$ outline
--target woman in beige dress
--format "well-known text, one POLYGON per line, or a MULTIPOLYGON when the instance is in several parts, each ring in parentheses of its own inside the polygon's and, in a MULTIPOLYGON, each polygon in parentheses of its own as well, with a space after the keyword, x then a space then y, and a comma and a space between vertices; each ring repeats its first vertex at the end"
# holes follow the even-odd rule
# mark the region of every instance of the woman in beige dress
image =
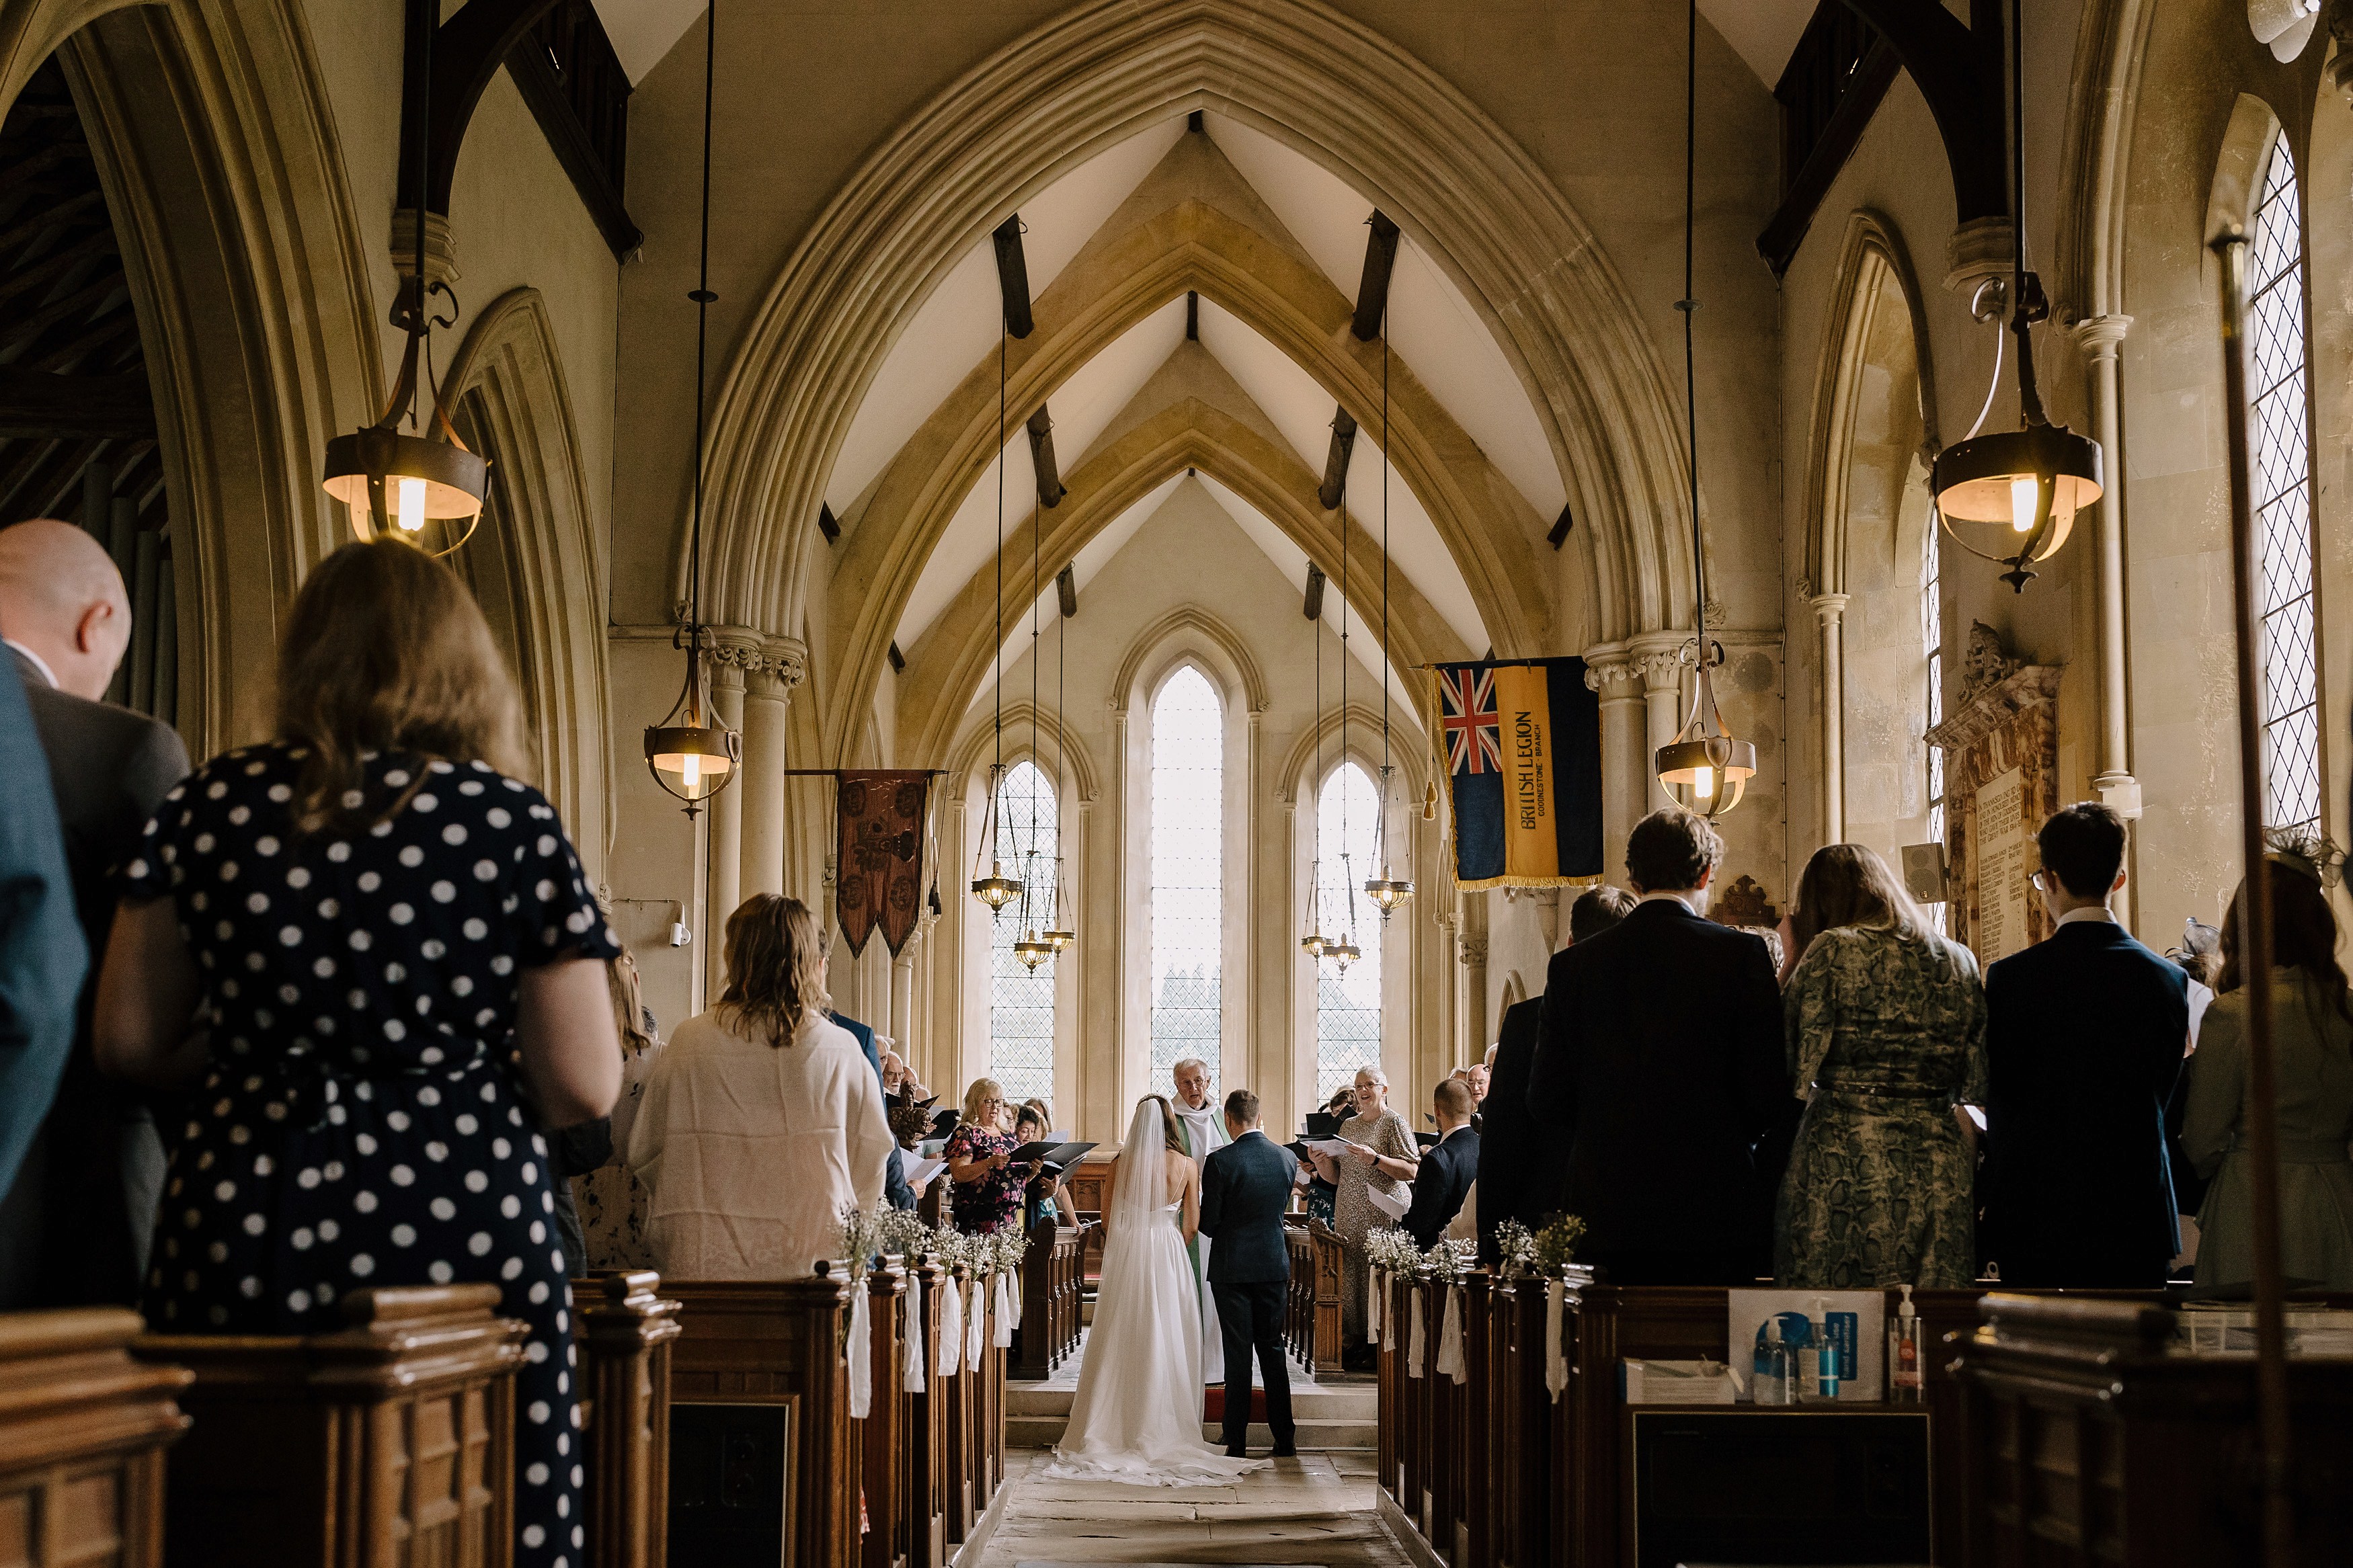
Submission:
MULTIPOLYGON (((2281 1271, 2289 1285, 2353 1290, 2353 997, 2336 957, 2337 930, 2313 855, 2300 849, 2269 854, 2274 965, 2270 973, 2277 1118, 2281 1271)), ((2249 996, 2240 958, 2243 885, 2224 918, 2218 994, 2205 1014, 2191 1062, 2181 1146, 2199 1174, 2211 1178, 2200 1216, 2197 1286, 2235 1292, 2252 1288, 2252 1162, 2245 1125, 2245 1042, 2249 996)))
POLYGON ((1369 1196, 1376 1188, 1386 1195, 1403 1196, 1402 1187, 1418 1174, 1418 1145, 1402 1115, 1387 1107, 1388 1079, 1378 1066, 1361 1067, 1355 1078, 1355 1114, 1340 1127, 1336 1135, 1351 1146, 1339 1155, 1314 1154, 1317 1174, 1335 1187, 1334 1228, 1343 1243, 1342 1314, 1344 1363, 1352 1358, 1361 1363, 1366 1354, 1366 1295, 1368 1270, 1364 1250, 1365 1237, 1377 1226, 1394 1223, 1376 1210, 1369 1196))

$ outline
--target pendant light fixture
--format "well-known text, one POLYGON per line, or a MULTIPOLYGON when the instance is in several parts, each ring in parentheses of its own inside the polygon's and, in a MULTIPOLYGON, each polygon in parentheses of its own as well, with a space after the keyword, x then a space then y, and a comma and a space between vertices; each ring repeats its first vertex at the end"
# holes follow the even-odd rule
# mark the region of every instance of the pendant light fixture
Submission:
POLYGON ((1385 301, 1381 327, 1382 358, 1382 579, 1381 609, 1382 690, 1382 761, 1376 826, 1378 874, 1366 879, 1363 886, 1366 897, 1378 910, 1385 924, 1390 913, 1410 900, 1415 889, 1411 879, 1394 877, 1391 868, 1388 837, 1390 791, 1395 770, 1392 763, 1388 689, 1390 619, 1388 592, 1389 568, 1389 480, 1390 458, 1389 397, 1389 342, 1387 336, 1385 301))
POLYGON ((1757 766, 1755 745, 1732 735, 1723 723, 1712 687, 1711 668, 1723 661, 1722 648, 1706 634, 1704 538, 1700 513, 1694 318, 1698 306, 1694 287, 1695 207, 1696 0, 1690 0, 1687 16, 1685 295, 1674 307, 1683 314, 1686 357, 1686 414, 1694 598, 1694 611, 1695 681, 1690 718, 1673 741, 1657 750, 1653 762, 1659 784, 1671 794, 1681 789, 1687 808, 1712 820, 1736 807, 1757 766))
POLYGON ((1002 666, 1004 516, 1007 382, 1007 328, 1000 322, 1000 413, 997 462, 996 599, 992 628, 995 666, 994 759, 990 769, 981 837, 974 865, 976 872, 984 857, 990 867, 987 876, 976 876, 969 885, 970 892, 996 914, 1024 895, 1024 882, 1007 875, 998 851, 999 798, 1006 772, 1002 758, 1002 666))
MULTIPOLYGON (((1043 775, 1033 755, 1026 843, 1021 847, 1021 936, 1011 945, 1014 955, 1032 974, 1059 950, 1040 932, 1041 912, 1034 906, 1044 898, 1037 874, 1039 796, 1036 789, 1043 775)), ((1041 654, 1040 633, 1040 557, 1043 510, 1033 512, 1032 614, 1032 700, 1030 711, 1034 744, 1042 731, 1042 714, 1039 704, 1041 654)), ((1050 925, 1051 909, 1043 911, 1042 920, 1050 925)))
POLYGON ((741 736, 713 712, 703 672, 705 628, 701 600, 704 489, 705 391, 708 306, 718 298, 709 288, 709 246, 712 105, 715 62, 716 0, 705 11, 706 53, 699 281, 689 296, 697 307, 694 480, 690 549, 687 620, 672 641, 688 655, 682 692, 665 719, 644 731, 644 750, 652 776, 662 788, 685 803, 685 813, 692 819, 704 801, 733 781, 741 758, 741 736))
POLYGON ((1309 579, 1304 605, 1309 626, 1313 656, 1314 700, 1311 714, 1314 759, 1311 768, 1309 792, 1314 806, 1314 836, 1310 865, 1308 927, 1298 945, 1313 960, 1321 960, 1333 941, 1324 933, 1322 919, 1323 888, 1321 874, 1322 821, 1320 808, 1321 748, 1321 599, 1316 579, 1319 571, 1311 559, 1308 568, 1309 579))
MULTIPOLYGON (((1066 915, 1065 860, 1062 851, 1062 815, 1058 799, 1054 849, 1054 889, 1050 925, 1042 934, 1056 953, 1065 951, 1075 942, 1076 934, 1066 915)), ((1061 728, 1066 710, 1066 648, 1068 615, 1060 611, 1058 601, 1058 695, 1056 719, 1057 749, 1055 781, 1060 784, 1067 756, 1061 728)))
POLYGON ((322 481, 326 493, 346 506, 354 533, 362 542, 386 535, 424 547, 429 521, 464 527, 429 553, 446 555, 470 539, 482 510, 488 479, 487 460, 467 448, 449 421, 444 400, 432 383, 429 336, 433 325, 454 326, 456 316, 435 319, 427 302, 434 293, 448 297, 454 312, 457 299, 445 282, 426 280, 427 205, 431 126, 430 67, 438 8, 411 5, 405 71, 417 181, 415 198, 416 272, 402 279, 391 321, 407 332, 399 373, 381 415, 374 424, 328 441, 322 481), (431 435, 418 429, 420 376, 431 410, 431 435), (398 429, 406 416, 411 434, 398 429))
MULTIPOLYGON (((1349 519, 1345 472, 1336 516, 1341 535, 1340 616, 1341 672, 1340 710, 1342 719, 1338 756, 1341 769, 1348 765, 1349 710, 1348 706, 1349 655, 1349 519)), ((1362 953, 1354 942, 1356 883, 1353 878, 1348 832, 1348 792, 1343 781, 1341 789, 1340 858, 1343 865, 1340 882, 1345 906, 1336 938, 1326 942, 1324 956, 1333 959, 1341 976, 1362 953)), ((1319 797, 1318 818, 1320 831, 1321 816, 1319 797)))
POLYGON ((1966 551, 2007 568, 2000 578, 2019 594, 2037 574, 2032 568, 2065 545, 2076 513, 2104 494, 2103 451, 2095 441, 2048 422, 2039 394, 2032 361, 2031 324, 2048 317, 2048 304, 2038 277, 2026 269, 2023 199, 2023 118, 2021 0, 2011 0, 2010 36, 2012 267, 2010 291, 2010 330, 2016 339, 2021 428, 1972 437, 1947 447, 1935 458, 1930 483, 1945 529, 1966 551))

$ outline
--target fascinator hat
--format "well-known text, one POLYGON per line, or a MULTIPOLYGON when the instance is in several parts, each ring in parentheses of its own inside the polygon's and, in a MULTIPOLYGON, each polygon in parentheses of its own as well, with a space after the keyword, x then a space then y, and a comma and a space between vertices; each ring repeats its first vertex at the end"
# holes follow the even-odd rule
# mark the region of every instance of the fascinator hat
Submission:
POLYGON ((2264 832, 2266 863, 2304 878, 2326 890, 2337 886, 2345 855, 2330 839, 2311 827, 2267 828, 2264 832))

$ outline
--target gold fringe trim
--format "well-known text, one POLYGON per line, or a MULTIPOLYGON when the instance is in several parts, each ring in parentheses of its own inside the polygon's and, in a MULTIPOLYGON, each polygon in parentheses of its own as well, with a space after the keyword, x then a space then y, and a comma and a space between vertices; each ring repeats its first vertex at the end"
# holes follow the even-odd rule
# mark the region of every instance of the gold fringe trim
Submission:
POLYGON ((1585 888, 1603 884, 1607 876, 1600 874, 1579 877, 1537 877, 1508 874, 1504 876, 1472 881, 1458 881, 1457 886, 1463 890, 1484 890, 1498 888, 1552 889, 1568 887, 1585 888))

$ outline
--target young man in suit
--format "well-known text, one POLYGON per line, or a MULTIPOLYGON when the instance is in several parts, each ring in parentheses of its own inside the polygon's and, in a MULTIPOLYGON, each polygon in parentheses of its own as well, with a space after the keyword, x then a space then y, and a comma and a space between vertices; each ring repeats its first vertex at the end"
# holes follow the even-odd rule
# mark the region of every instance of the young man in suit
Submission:
POLYGON ((120 575, 106 551, 84 530, 56 520, 34 520, 0 530, 0 637, 16 664, 48 764, 89 960, 71 1056, 38 1140, 0 1208, 0 1308, 136 1304, 164 1178, 164 1152, 153 1117, 142 1100, 97 1071, 90 1046, 92 1001, 116 906, 110 876, 131 853, 164 795, 189 772, 185 749, 171 727, 102 700, 131 640, 132 610, 120 575))
POLYGON ((1980 1185, 1986 1249, 2007 1285, 2161 1288, 2179 1243, 2164 1113, 2186 1055, 2189 1018, 2186 973, 2137 942, 2114 921, 2106 901, 2124 886, 2125 825, 2105 805, 2084 802, 2054 813, 2037 834, 2042 867, 2033 880, 2055 924, 2048 939, 1995 963, 1987 971, 1989 1082, 1987 1163, 1980 1185))
POLYGON ((1257 1353, 1275 1458, 1296 1453, 1286 1364, 1280 1341, 1289 1276, 1288 1248, 1281 1216, 1289 1204, 1299 1163, 1293 1154, 1263 1136, 1259 1097, 1244 1089, 1227 1096, 1222 1115, 1230 1142, 1208 1154, 1204 1166, 1199 1213, 1199 1232, 1216 1238, 1207 1267, 1222 1336, 1225 1381, 1223 1435, 1228 1456, 1245 1457, 1251 1403, 1251 1360, 1257 1353))
POLYGON ((1462 1205, 1466 1193, 1480 1174, 1482 1138, 1470 1125, 1475 1102, 1471 1087, 1456 1077, 1439 1082, 1433 1093, 1433 1118, 1439 1129, 1440 1142, 1423 1152, 1413 1187, 1413 1200, 1400 1224, 1425 1252, 1442 1237, 1462 1205))
POLYGON ((1618 925, 1553 957, 1526 1098, 1530 1116, 1571 1141, 1563 1204, 1588 1226, 1580 1257, 1601 1267, 1615 1284, 1748 1284, 1769 1261, 1769 1196, 1782 1172, 1758 1168, 1757 1148, 1799 1115, 1785 1062, 1780 1000, 1768 950, 1757 937, 1712 922, 1704 913, 1723 844, 1705 819, 1675 807, 1647 816, 1630 835, 1626 867, 1639 902, 1618 925))

